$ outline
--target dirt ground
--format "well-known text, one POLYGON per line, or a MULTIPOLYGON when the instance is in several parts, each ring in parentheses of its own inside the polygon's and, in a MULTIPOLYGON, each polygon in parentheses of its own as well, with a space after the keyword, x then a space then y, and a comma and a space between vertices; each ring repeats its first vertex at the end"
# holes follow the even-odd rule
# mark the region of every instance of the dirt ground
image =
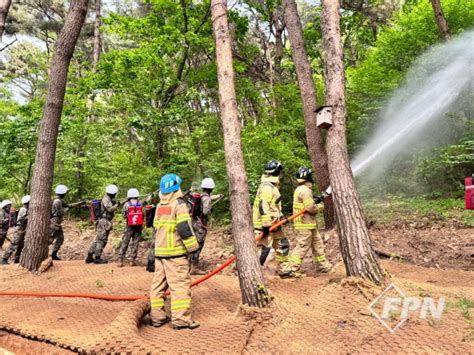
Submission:
MULTIPOLYGON (((0 352, 47 354, 62 354, 70 351, 93 353, 187 353, 286 353, 371 352, 474 353, 473 301, 474 297, 473 230, 445 226, 437 229, 397 228, 371 231, 375 249, 391 258, 384 257, 381 262, 392 282, 408 296, 446 298, 446 305, 441 320, 423 320, 414 315, 393 334, 383 327, 366 307, 384 290, 358 280, 344 277, 344 268, 339 256, 337 238, 331 233, 326 234, 328 258, 336 265, 334 273, 323 275, 314 274, 308 257, 303 268, 307 276, 297 280, 282 280, 275 276, 275 263, 270 259, 264 268, 270 292, 275 298, 271 309, 256 312, 240 306, 240 293, 234 265, 193 290, 193 316, 203 325, 195 331, 173 331, 170 327, 154 328, 140 322, 149 307, 147 300, 131 302, 114 302, 75 298, 33 298, 1 296, 0 319, 0 352)), ((141 267, 117 267, 115 263, 104 265, 86 265, 82 260, 94 234, 92 229, 80 230, 75 223, 67 222, 65 228, 66 240, 60 254, 66 261, 56 262, 48 272, 38 276, 24 271, 15 265, 0 266, 0 292, 22 291, 41 292, 74 292, 115 295, 147 295, 152 275, 141 267)), ((209 234, 203 254, 201 269, 207 271, 224 262, 233 253, 229 228, 214 228, 214 232, 209 234)), ((113 259, 121 236, 117 233, 112 235, 105 252, 106 257, 113 259)), ((140 252, 141 264, 145 264, 148 243, 142 242, 140 252)))

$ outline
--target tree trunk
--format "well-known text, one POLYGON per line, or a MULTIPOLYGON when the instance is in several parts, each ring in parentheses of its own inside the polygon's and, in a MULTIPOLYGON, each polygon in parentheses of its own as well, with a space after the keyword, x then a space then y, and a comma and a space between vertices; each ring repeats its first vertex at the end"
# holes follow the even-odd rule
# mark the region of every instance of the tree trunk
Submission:
POLYGON ((0 0, 0 42, 1 42, 5 27, 6 20, 9 9, 11 4, 11 0, 0 0))
POLYGON ((48 252, 49 224, 51 208, 51 191, 53 179, 55 156, 58 132, 62 111, 67 80, 68 68, 79 35, 86 16, 88 0, 72 0, 64 25, 59 35, 51 65, 46 101, 43 108, 43 116, 41 122, 32 182, 30 214, 25 241, 25 247, 20 260, 21 265, 31 271, 37 271, 40 264, 47 256, 48 252))
POLYGON ((327 145, 327 151, 330 158, 328 162, 338 228, 342 256, 345 264, 347 275, 366 278, 379 285, 383 280, 383 273, 379 265, 372 247, 370 238, 365 221, 359 196, 356 189, 349 161, 346 138, 346 121, 345 83, 342 47, 340 29, 339 0, 322 0, 322 8, 321 21, 323 36, 323 43, 325 62, 326 104, 333 107, 333 126, 328 130, 327 145))
POLYGON ((234 73, 232 63, 231 40, 228 26, 227 13, 227 0, 212 0, 211 5, 213 28, 216 44, 216 51, 218 74, 220 113, 224 135, 224 143, 227 172, 229 183, 230 202, 232 214, 232 233, 234 237, 235 252, 237 259, 237 267, 238 271, 243 303, 251 306, 264 307, 271 302, 266 287, 262 271, 258 261, 254 236, 247 180, 242 151, 237 105, 234 83, 234 73))
POLYGON ((101 38, 100 34, 101 18, 101 0, 95 0, 95 12, 94 31, 93 54, 93 66, 94 72, 95 72, 98 61, 99 61, 101 48, 101 38))
MULTIPOLYGON (((316 120, 317 97, 310 64, 305 48, 304 43, 303 30, 297 10, 297 5, 295 0, 283 0, 285 20, 292 50, 292 55, 295 66, 303 106, 303 110, 305 125, 306 139, 312 164, 315 171, 315 175, 317 183, 321 191, 324 191, 330 184, 328 166, 328 159, 321 135, 320 131, 317 127, 316 120)), ((334 207, 332 197, 328 197, 325 201, 325 205, 324 216, 326 228, 331 230, 335 225, 334 207)))
POLYGON ((443 40, 447 41, 450 37, 448 24, 444 16, 442 9, 440 0, 430 0, 434 13, 436 22, 443 40))

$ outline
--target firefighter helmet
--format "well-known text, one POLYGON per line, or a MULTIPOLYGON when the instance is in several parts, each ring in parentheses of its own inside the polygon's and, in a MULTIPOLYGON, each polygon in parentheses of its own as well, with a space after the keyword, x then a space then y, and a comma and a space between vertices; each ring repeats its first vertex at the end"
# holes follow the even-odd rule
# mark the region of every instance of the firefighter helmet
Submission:
POLYGON ((31 198, 30 195, 27 195, 23 196, 21 200, 22 204, 26 204, 29 203, 31 198))
POLYGON ((10 205, 10 206, 12 205, 12 201, 10 200, 4 200, 0 203, 0 207, 1 209, 5 208, 5 207, 10 205))
POLYGON ((160 192, 163 194, 167 194, 179 190, 182 182, 182 180, 178 175, 174 174, 166 174, 161 178, 160 183, 160 192))
POLYGON ((297 179, 299 179, 313 182, 312 175, 312 170, 303 166, 301 167, 299 167, 298 170, 295 175, 297 179))
POLYGON ((205 178, 202 180, 201 187, 201 188, 206 189, 214 189, 215 187, 215 183, 213 179, 211 178, 205 178))
POLYGON ((132 188, 127 191, 127 198, 137 198, 139 197, 139 193, 138 189, 134 188, 132 188))
POLYGON ((58 195, 63 195, 67 193, 68 192, 68 188, 64 185, 57 185, 55 189, 55 193, 58 195))
POLYGON ((118 187, 116 185, 112 184, 106 187, 106 192, 107 194, 111 194, 113 195, 117 193, 118 191, 118 187))
POLYGON ((281 171, 283 170, 283 166, 279 161, 275 160, 270 160, 265 166, 265 174, 273 176, 279 176, 281 171))

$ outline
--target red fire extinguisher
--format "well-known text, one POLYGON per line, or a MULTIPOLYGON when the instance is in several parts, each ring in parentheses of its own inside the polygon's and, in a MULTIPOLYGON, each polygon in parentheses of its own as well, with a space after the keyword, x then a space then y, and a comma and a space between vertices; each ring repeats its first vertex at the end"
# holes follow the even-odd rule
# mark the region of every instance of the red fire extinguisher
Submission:
POLYGON ((466 209, 474 209, 474 174, 470 177, 465 178, 465 203, 466 209))

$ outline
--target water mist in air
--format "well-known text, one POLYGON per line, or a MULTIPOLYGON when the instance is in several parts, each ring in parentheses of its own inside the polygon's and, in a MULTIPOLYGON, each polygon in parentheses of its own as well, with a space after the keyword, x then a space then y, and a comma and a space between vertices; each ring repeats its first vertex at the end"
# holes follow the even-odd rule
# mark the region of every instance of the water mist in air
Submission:
MULTIPOLYGON (((420 139, 427 130, 434 132, 433 137, 442 132, 435 132, 441 130, 440 124, 449 110, 453 110, 457 99, 466 94, 474 96, 473 88, 474 78, 474 31, 469 31, 446 43, 435 47, 429 50, 418 59, 407 73, 405 84, 396 90, 382 114, 382 118, 374 133, 362 150, 358 152, 352 162, 353 171, 355 176, 368 173, 370 177, 376 178, 400 155, 418 145, 420 139)), ((429 138, 423 138, 433 147, 439 146, 439 142, 429 138)))

